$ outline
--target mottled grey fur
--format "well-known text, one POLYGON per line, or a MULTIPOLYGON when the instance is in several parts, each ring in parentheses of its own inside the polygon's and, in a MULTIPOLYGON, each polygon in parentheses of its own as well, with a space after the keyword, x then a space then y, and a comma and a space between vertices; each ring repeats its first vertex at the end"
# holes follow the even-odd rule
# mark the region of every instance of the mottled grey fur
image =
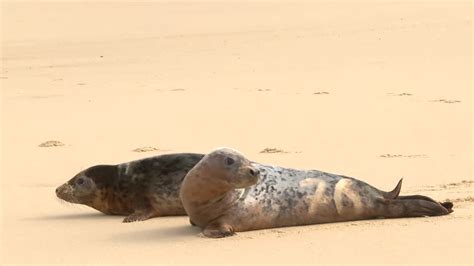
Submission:
POLYGON ((357 179, 315 170, 301 170, 265 165, 249 161, 235 150, 224 148, 213 151, 204 157, 186 176, 181 187, 180 197, 192 223, 204 229, 203 234, 209 237, 223 237, 231 235, 235 232, 278 227, 324 223, 367 219, 430 216, 445 215, 452 212, 452 202, 439 203, 428 197, 419 195, 399 196, 401 179, 393 191, 385 192, 357 179), (226 158, 232 158, 235 164, 226 164, 226 158), (254 172, 259 173, 260 179, 255 179, 254 172))

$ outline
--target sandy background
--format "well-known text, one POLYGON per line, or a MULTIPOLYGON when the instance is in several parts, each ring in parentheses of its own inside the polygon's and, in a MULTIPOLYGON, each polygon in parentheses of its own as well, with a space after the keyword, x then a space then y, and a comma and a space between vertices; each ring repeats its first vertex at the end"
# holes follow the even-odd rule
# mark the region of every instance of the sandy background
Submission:
POLYGON ((81 3, 69 2, 2 2, 1 72, 2 122, 1 198, 2 208, 1 263, 8 263, 321 263, 452 263, 473 264, 473 252, 472 109, 472 11, 470 2, 432 2, 296 3, 267 1, 258 3, 220 3, 191 1, 186 3, 81 3), (89 208, 62 204, 55 198, 54 189, 82 169, 95 164, 123 162, 169 152, 206 152, 221 145, 239 149, 252 160, 296 168, 317 169, 357 177, 385 190, 392 189, 400 177, 404 177, 403 194, 421 193, 442 200, 455 200, 455 213, 445 217, 352 222, 245 232, 228 239, 214 240, 197 237, 199 230, 189 226, 187 217, 165 217, 134 224, 121 224, 122 218, 102 215, 89 208), (37 147, 50 139, 66 144, 60 147, 37 147), (131 151, 147 145, 162 150, 140 153, 131 151), (266 148, 277 148, 287 152, 272 154, 259 153, 266 148))

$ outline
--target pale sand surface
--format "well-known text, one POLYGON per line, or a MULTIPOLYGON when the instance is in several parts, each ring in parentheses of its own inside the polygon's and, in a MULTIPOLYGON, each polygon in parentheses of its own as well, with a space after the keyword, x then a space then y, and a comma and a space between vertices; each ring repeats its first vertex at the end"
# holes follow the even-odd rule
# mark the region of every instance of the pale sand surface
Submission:
POLYGON ((2 263, 323 263, 409 263, 472 264, 473 229, 472 136, 472 76, 471 49, 472 11, 470 2, 431 2, 297 3, 273 2, 220 4, 215 2, 161 3, 73 3, 2 3, 2 63, 0 76, 2 99, 2 170, 1 174, 2 226, 2 263), (54 188, 87 166, 103 163, 118 163, 168 152, 206 152, 218 146, 229 146, 240 150, 252 160, 294 168, 317 169, 357 177, 385 190, 393 189, 400 176, 405 178, 402 194, 420 193, 440 200, 455 199, 455 213, 444 217, 365 221, 243 232, 232 238, 216 240, 197 237, 199 230, 190 226, 186 217, 165 217, 134 224, 121 224, 122 218, 102 215, 89 208, 64 204, 55 199, 54 188), (61 141, 65 146, 37 147, 48 140, 61 141), (289 153, 258 153, 265 148, 278 148, 289 153), (137 153, 133 149, 152 146, 161 150, 137 153))

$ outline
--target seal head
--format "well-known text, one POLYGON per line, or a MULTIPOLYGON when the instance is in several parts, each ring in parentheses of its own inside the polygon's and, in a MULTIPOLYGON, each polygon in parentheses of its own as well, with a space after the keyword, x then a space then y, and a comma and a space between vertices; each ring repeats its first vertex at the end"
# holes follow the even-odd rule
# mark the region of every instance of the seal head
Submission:
POLYGON ((58 198, 71 203, 87 205, 107 214, 120 214, 124 212, 120 210, 112 210, 108 208, 108 204, 104 204, 100 199, 107 195, 107 188, 110 187, 114 180, 118 178, 118 170, 116 165, 96 165, 78 173, 66 183, 60 186, 56 190, 56 194, 58 198))
POLYGON ((222 182, 223 186, 228 186, 234 189, 245 188, 257 183, 259 175, 259 170, 253 166, 251 162, 245 158, 242 154, 235 150, 228 148, 220 148, 208 154, 199 166, 202 175, 205 175, 209 177, 214 177, 215 181, 222 182))
POLYGON ((227 148, 221 148, 215 150, 204 157, 186 176, 181 187, 180 196, 184 207, 190 218, 192 224, 205 228, 204 235, 211 237, 222 237, 231 235, 235 232, 230 225, 224 222, 221 216, 239 200, 242 195, 242 188, 247 188, 257 183, 260 175, 260 171, 238 151, 227 148))

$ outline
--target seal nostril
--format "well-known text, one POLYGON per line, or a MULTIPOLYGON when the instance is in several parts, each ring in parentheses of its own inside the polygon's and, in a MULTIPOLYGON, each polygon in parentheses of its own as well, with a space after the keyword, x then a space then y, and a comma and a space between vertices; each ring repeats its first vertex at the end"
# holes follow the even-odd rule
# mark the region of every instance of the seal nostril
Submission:
POLYGON ((253 176, 255 176, 259 175, 259 170, 255 169, 250 169, 250 174, 253 176))

